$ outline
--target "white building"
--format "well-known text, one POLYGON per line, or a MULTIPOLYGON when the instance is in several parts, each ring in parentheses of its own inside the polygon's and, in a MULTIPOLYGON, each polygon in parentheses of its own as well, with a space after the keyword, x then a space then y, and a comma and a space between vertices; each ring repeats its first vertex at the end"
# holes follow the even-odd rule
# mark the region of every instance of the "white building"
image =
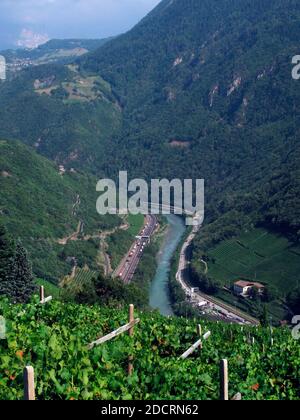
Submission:
POLYGON ((263 294, 265 287, 265 286, 259 283, 255 282, 241 281, 237 281, 234 285, 234 293, 237 295, 243 296, 245 297, 250 295, 251 290, 255 289, 257 290, 259 294, 263 294))

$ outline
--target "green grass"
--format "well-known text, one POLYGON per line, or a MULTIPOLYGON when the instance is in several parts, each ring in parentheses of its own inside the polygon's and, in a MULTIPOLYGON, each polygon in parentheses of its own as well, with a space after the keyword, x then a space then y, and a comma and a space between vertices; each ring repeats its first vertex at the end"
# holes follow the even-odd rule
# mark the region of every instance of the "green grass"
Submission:
POLYGON ((48 281, 41 279, 36 279, 36 282, 38 286, 44 286, 45 290, 45 296, 51 296, 56 299, 58 299, 60 295, 60 291, 59 287, 56 286, 48 281))
POLYGON ((130 214, 128 217, 128 222, 130 226, 129 230, 127 231, 133 236, 137 236, 141 230, 144 224, 144 215, 140 214, 138 215, 134 215, 130 214))
POLYGON ((110 85, 106 82, 99 76, 87 76, 75 74, 77 75, 70 81, 62 83, 61 86, 65 91, 67 95, 67 99, 64 100, 64 103, 68 103, 85 102, 93 101, 97 99, 103 99, 105 95, 111 93, 111 89, 110 85))
POLYGON ((296 287, 300 279, 300 248, 292 245, 286 238, 263 229, 255 229, 250 232, 244 234, 237 238, 223 242, 215 248, 209 251, 208 254, 211 260, 208 265, 209 270, 208 274, 212 277, 217 279, 227 286, 231 285, 238 279, 243 279, 256 280, 260 282, 274 286, 284 295, 291 290, 296 287))

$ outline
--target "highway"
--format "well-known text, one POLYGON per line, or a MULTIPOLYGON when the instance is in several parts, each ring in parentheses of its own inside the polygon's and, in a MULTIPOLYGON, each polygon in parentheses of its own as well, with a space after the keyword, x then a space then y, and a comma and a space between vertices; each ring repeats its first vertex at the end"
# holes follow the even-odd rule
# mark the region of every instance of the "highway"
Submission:
POLYGON ((122 261, 119 266, 115 272, 114 276, 119 278, 123 280, 125 284, 130 284, 136 271, 143 254, 146 247, 149 243, 151 239, 151 237, 154 233, 157 227, 157 218, 152 215, 147 215, 145 218, 145 223, 143 228, 132 245, 129 251, 122 261))

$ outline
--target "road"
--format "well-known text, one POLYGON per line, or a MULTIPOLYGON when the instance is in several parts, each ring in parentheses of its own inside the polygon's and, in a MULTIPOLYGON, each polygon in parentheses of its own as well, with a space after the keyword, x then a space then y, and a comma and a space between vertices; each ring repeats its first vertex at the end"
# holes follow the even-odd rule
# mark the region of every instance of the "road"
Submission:
POLYGON ((145 218, 145 222, 144 226, 142 230, 132 245, 129 251, 122 261, 119 266, 115 272, 114 276, 119 278, 123 280, 125 284, 129 284, 132 280, 142 256, 144 252, 145 248, 149 243, 151 238, 155 231, 157 226, 157 218, 152 215, 147 215, 145 218))
POLYGON ((194 305, 198 307, 203 307, 204 312, 207 309, 213 313, 227 321, 232 322, 243 324, 259 325, 259 321, 224 303, 224 304, 218 300, 199 291, 195 291, 193 288, 188 285, 184 278, 184 273, 187 268, 188 263, 186 255, 188 248, 194 239, 199 229, 195 228, 191 234, 187 238, 181 250, 178 269, 176 276, 177 281, 179 282, 186 295, 188 300, 194 305))

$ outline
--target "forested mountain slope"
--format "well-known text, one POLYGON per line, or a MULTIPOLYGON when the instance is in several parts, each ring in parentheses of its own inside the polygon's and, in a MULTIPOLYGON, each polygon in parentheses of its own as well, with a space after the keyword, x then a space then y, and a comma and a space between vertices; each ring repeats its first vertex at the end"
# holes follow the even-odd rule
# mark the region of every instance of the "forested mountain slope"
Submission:
POLYGON ((74 159, 75 163, 113 173, 121 169, 129 169, 133 175, 206 178, 208 197, 224 196, 224 191, 253 192, 255 186, 270 180, 271 174, 281 175, 287 164, 292 165, 299 157, 297 134, 299 89, 296 81, 291 78, 291 57, 297 53, 297 24, 300 12, 299 3, 293 0, 215 1, 176 0, 172 2, 165 0, 131 31, 107 43, 96 52, 81 59, 79 75, 65 67, 57 68, 46 66, 25 72, 18 81, 1 87, 1 136, 7 138, 18 138, 32 145, 40 140, 39 152, 59 161, 74 159), (73 79, 83 77, 82 83, 92 83, 91 89, 96 88, 91 80, 86 81, 92 74, 101 76, 99 94, 89 96, 89 100, 78 101, 78 84, 73 79), (55 76, 55 80, 50 87, 51 94, 32 87, 35 81, 46 82, 55 76))
POLYGON ((15 240, 22 239, 23 244, 28 248, 33 262, 34 273, 54 282, 59 280, 62 276, 70 273, 74 262, 73 258, 77 258, 89 265, 91 259, 90 254, 97 253, 100 241, 83 241, 83 237, 85 235, 95 235, 104 230, 109 230, 121 224, 120 218, 112 216, 102 217, 97 214, 95 206, 97 195, 95 187, 97 181, 93 177, 72 171, 61 172, 58 166, 37 154, 34 150, 17 142, 0 140, 0 222, 4 224, 15 240), (74 232, 78 232, 77 237, 83 242, 70 242, 65 239, 71 237, 74 232), (78 233, 79 223, 81 228, 78 233))
POLYGON ((41 154, 57 162, 70 167, 83 167, 91 172, 96 170, 98 157, 105 154, 104 144, 120 126, 120 109, 116 99, 111 92, 110 86, 99 76, 80 73, 76 65, 65 66, 54 64, 28 68, 22 72, 13 80, 0 83, 0 137, 7 139, 17 139, 33 147, 41 154))
MULTIPOLYGON (((205 0, 200 2, 195 0, 165 0, 130 32, 107 44, 97 51, 83 58, 81 68, 98 73, 109 82, 123 107, 124 122, 122 132, 110 146, 123 156, 123 160, 134 175, 180 177, 206 178, 207 215, 215 219, 232 208, 258 214, 277 224, 283 224, 296 234, 300 227, 297 207, 299 186, 299 120, 300 84, 291 77, 291 59, 298 51, 298 24, 300 17, 299 2, 292 0, 285 1, 205 0)), ((116 160, 114 155, 109 162, 113 168, 116 160)))

